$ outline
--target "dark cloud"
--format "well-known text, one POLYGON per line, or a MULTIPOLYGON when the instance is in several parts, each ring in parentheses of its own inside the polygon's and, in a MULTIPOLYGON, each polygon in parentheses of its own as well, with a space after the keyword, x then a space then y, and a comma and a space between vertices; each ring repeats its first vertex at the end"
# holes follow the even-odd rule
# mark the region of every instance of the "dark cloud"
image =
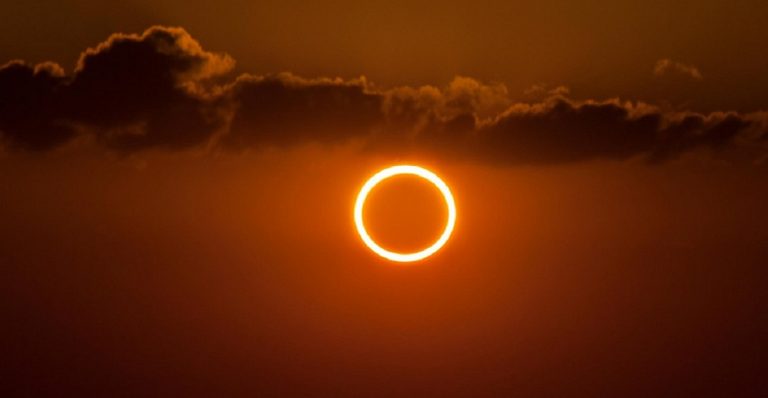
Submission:
MULTIPOLYGON (((567 90, 556 89, 534 103, 512 102, 503 84, 485 85, 471 78, 458 77, 445 88, 427 86, 380 89, 363 78, 350 80, 322 78, 307 79, 286 73, 268 76, 230 75, 234 62, 228 55, 207 52, 181 28, 154 27, 139 35, 115 34, 103 43, 83 53, 71 76, 52 63, 31 66, 15 61, 0 68, 0 132, 9 149, 40 150, 58 147, 81 133, 114 150, 127 153, 150 148, 177 149, 213 145, 231 149, 244 149, 271 146, 283 147, 308 142, 339 143, 357 140, 373 150, 429 151, 445 156, 506 164, 533 164, 641 157, 658 162, 701 148, 723 150, 744 145, 759 148, 759 157, 765 157, 765 113, 744 114, 721 112, 707 113, 668 111, 648 104, 605 100, 577 101, 567 97, 567 90)), ((657 64, 657 73, 666 73, 670 67, 682 70, 677 63, 657 64)))
POLYGON ((61 91, 65 83, 64 73, 56 64, 47 63, 33 67, 18 61, 13 61, 0 68, 0 130, 3 140, 12 148, 19 148, 29 150, 42 150, 51 148, 66 142, 74 135, 74 131, 60 118, 62 113, 62 100, 61 91))
POLYGON ((10 146, 31 149, 48 149, 64 143, 79 131, 92 132, 100 142, 111 148, 122 151, 131 151, 152 147, 181 148, 204 143, 220 124, 220 118, 216 117, 213 97, 202 90, 202 84, 208 80, 229 71, 235 63, 227 56, 205 52, 183 29, 154 27, 139 35, 116 34, 100 45, 83 53, 72 75, 66 76, 58 65, 48 63, 33 67, 15 61, 0 69, 0 129, 10 146))
POLYGON ((75 120, 95 129, 110 147, 128 151, 151 147, 183 148, 205 142, 219 125, 219 121, 215 116, 210 95, 202 91, 200 85, 208 79, 230 71, 234 63, 228 56, 205 52, 184 30, 176 28, 152 28, 140 36, 130 35, 113 35, 107 42, 85 52, 79 60, 73 80, 69 87, 74 107, 70 113, 75 120))
POLYGON ((225 146, 238 148, 267 145, 285 146, 308 140, 329 143, 348 139, 371 130, 381 119, 382 95, 368 91, 364 80, 346 82, 339 79, 304 79, 288 74, 263 77, 246 75, 239 78, 227 90, 227 97, 232 106, 233 112, 230 127, 227 134, 221 139, 225 146))
POLYGON ((576 102, 563 97, 553 97, 540 104, 515 106, 490 123, 478 127, 474 139, 467 142, 476 146, 476 152, 501 162, 516 163, 555 163, 597 159, 624 159, 645 154, 649 160, 660 161, 676 157, 685 152, 700 148, 721 149, 731 143, 738 134, 746 133, 752 122, 736 114, 726 113, 701 114, 689 112, 681 113, 663 112, 657 108, 612 100, 600 102, 576 102))

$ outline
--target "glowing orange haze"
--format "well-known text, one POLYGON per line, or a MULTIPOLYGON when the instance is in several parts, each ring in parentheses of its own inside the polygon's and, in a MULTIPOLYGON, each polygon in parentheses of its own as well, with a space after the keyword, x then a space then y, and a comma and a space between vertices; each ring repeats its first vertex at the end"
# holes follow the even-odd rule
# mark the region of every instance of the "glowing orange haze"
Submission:
MULTIPOLYGON (((34 351, 65 375, 86 370, 94 377, 133 374, 125 389, 142 394, 171 363, 178 378, 162 379, 174 391, 272 392, 282 396, 352 387, 352 392, 384 391, 393 395, 415 391, 486 392, 489 397, 500 391, 563 393, 575 387, 592 392, 607 375, 620 386, 657 382, 640 376, 648 361, 675 374, 665 358, 727 347, 726 330, 740 330, 740 339, 754 339, 758 330, 751 324, 762 278, 752 265, 764 257, 766 214, 762 209, 768 196, 760 175, 724 168, 704 173, 694 165, 677 164, 663 169, 631 164, 588 164, 568 167, 501 169, 414 159, 375 158, 341 148, 330 150, 306 147, 292 151, 198 157, 155 155, 118 160, 101 155, 51 155, 33 160, 21 157, 1 159, 0 254, 10 305, 36 333, 34 351), (370 252, 359 240, 350 213, 361 182, 382 166, 407 160, 437 171, 451 185, 462 213, 454 235, 444 249, 421 267, 396 267, 370 252), (493 380, 507 380, 509 368, 528 384, 492 384, 493 380), (70 364, 72 355, 110 359, 70 364), (478 375, 445 385, 445 376, 478 375), (358 374, 357 385, 348 387, 351 373, 358 374)), ((441 200, 430 186, 409 178, 394 179, 371 194, 368 212, 371 229, 383 243, 407 250, 433 239, 445 220, 441 200)), ((710 360, 686 365, 707 373, 710 360)))

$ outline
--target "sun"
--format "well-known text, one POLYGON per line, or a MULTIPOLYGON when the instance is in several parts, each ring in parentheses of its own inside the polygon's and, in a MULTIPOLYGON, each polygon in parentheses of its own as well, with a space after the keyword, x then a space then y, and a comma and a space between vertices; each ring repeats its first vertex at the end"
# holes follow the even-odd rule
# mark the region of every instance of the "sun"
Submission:
POLYGON ((367 247, 380 256, 389 260, 402 263, 419 261, 432 255, 442 248, 451 236, 456 222, 456 205, 450 189, 445 182, 434 173, 424 168, 413 165, 396 165, 381 170, 365 182, 357 196, 354 208, 354 220, 358 234, 367 247), (366 230, 363 216, 363 212, 366 200, 371 190, 381 182, 391 177, 399 175, 412 175, 425 179, 434 185, 441 193, 446 203, 448 212, 446 224, 440 237, 428 247, 419 251, 408 253, 400 253, 383 248, 374 241, 366 230))

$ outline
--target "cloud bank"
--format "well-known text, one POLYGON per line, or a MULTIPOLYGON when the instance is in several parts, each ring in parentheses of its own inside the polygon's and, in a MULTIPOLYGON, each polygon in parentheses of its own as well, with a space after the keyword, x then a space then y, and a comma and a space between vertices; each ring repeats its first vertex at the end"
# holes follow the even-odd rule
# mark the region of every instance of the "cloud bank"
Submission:
MULTIPOLYGON (((206 51, 183 28, 153 27, 139 35, 114 34, 104 42, 83 52, 72 74, 52 62, 33 65, 13 60, 0 68, 0 138, 7 150, 40 151, 55 149, 80 136, 89 136, 108 149, 126 154, 149 149, 176 150, 199 147, 239 150, 268 147, 285 147, 310 142, 333 144, 357 140, 369 149, 423 151, 439 155, 504 164, 551 164, 598 159, 625 159, 639 156, 659 162, 702 148, 724 151, 736 148, 749 148, 748 153, 760 158, 766 157, 766 113, 758 113, 669 111, 653 105, 619 100, 577 100, 567 97, 567 90, 552 91, 543 101, 524 103, 512 101, 504 85, 489 85, 461 76, 442 89, 430 86, 381 88, 363 78, 348 80, 336 78, 305 78, 286 73, 270 75, 233 75, 234 60, 227 55, 206 51)), ((663 64, 662 73, 675 65, 663 64)))

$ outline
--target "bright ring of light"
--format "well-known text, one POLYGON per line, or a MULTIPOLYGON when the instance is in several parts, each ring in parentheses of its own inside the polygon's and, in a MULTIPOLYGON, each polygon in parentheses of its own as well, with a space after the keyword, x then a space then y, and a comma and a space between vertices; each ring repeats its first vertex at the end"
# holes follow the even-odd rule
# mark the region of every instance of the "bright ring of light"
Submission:
POLYGON ((365 244, 378 255, 392 261, 401 262, 411 262, 420 260, 430 256, 436 252, 446 243, 453 231, 456 220, 456 208, 453 196, 448 186, 436 175, 432 172, 419 166, 407 165, 396 165, 379 171, 364 184, 357 197, 354 209, 354 219, 358 233, 365 244), (382 248, 371 238, 366 229, 363 220, 363 208, 367 197, 372 189, 383 180, 398 175, 414 175, 425 179, 437 187, 445 200, 448 210, 448 218, 444 229, 440 237, 430 246, 420 251, 411 253, 398 253, 382 248))

